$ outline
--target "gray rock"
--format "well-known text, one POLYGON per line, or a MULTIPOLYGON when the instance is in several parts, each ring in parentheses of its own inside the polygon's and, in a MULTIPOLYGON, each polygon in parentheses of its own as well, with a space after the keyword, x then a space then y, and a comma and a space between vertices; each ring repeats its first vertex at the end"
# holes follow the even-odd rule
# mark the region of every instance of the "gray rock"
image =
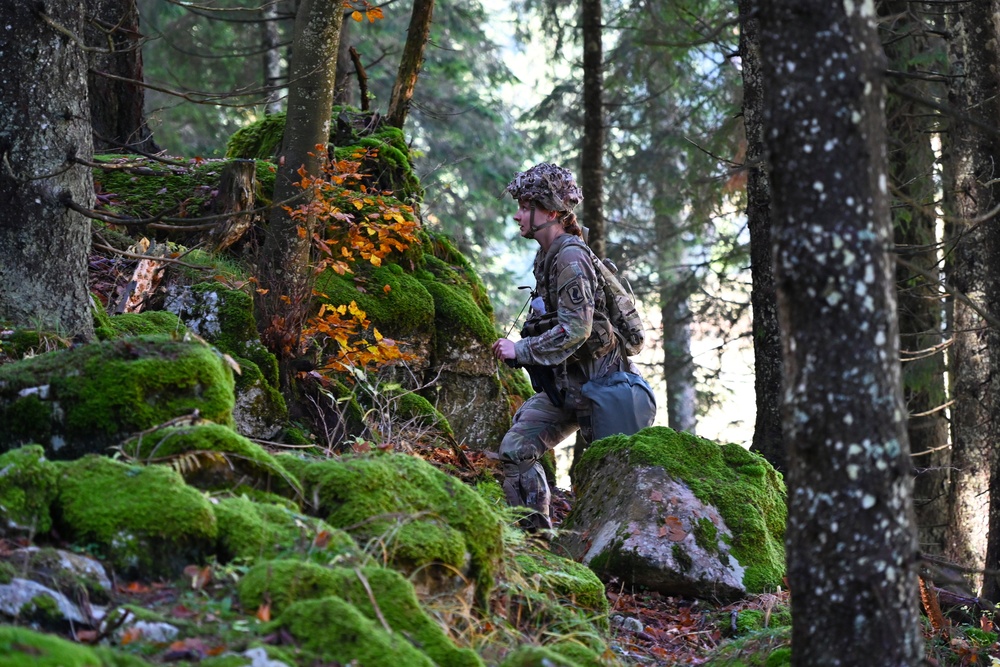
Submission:
POLYGON ((65 574, 75 579, 85 581, 91 590, 95 588, 106 591, 110 591, 112 585, 101 563, 93 558, 58 549, 50 549, 44 550, 33 546, 16 550, 12 555, 12 559, 16 562, 27 562, 43 566, 47 568, 58 568, 65 574))
POLYGON ((0 613, 12 618, 18 617, 25 606, 31 604, 32 600, 38 597, 47 597, 54 600, 60 612, 64 618, 75 623, 85 624, 89 622, 84 616, 79 607, 70 601, 66 596, 43 585, 27 579, 15 578, 8 584, 0 585, 0 613))
POLYGON ((743 584, 744 569, 730 552, 731 532, 716 509, 701 502, 684 483, 673 479, 660 467, 629 464, 627 455, 612 453, 598 465, 586 467, 586 477, 579 480, 574 510, 563 524, 559 544, 567 550, 569 557, 583 562, 604 578, 614 576, 631 586, 642 586, 665 594, 724 600, 737 599, 747 593, 743 584))

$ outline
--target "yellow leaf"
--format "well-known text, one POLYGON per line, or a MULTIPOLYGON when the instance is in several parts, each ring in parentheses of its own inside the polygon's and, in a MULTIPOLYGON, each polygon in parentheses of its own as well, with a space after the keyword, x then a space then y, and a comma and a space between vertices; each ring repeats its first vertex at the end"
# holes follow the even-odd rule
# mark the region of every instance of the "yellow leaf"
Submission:
POLYGON ((381 266, 381 258, 376 255, 372 255, 370 259, 371 264, 377 267, 381 266))
POLYGON ((381 342, 383 340, 383 336, 382 335, 377 329, 373 327, 373 333, 374 337, 377 342, 381 342))
POLYGON ((364 204, 359 200, 354 200, 353 203, 355 207, 357 210, 361 210, 363 208, 364 204))
POLYGON ((362 21, 364 17, 360 11, 354 11, 351 16, 354 21, 360 22, 362 21))

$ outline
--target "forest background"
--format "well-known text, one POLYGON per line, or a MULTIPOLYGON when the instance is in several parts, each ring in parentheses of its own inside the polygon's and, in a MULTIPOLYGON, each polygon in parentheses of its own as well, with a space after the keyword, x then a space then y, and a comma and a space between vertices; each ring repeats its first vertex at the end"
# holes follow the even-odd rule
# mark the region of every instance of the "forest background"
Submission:
MULTIPOLYGON (((751 445, 787 475, 790 501, 788 561, 794 600, 796 660, 815 665, 845 649, 830 623, 838 604, 850 601, 837 622, 849 630, 855 607, 876 608, 858 649, 882 641, 886 662, 912 665, 916 655, 913 591, 917 563, 942 558, 970 573, 985 598, 1000 599, 995 573, 1000 554, 1000 484, 996 482, 1000 363, 995 306, 1000 296, 995 171, 1000 105, 1000 2, 785 2, 771 0, 606 3, 527 0, 507 8, 474 3, 389 3, 377 8, 359 3, 343 23, 340 48, 356 47, 358 60, 339 56, 335 102, 377 104, 391 98, 409 22, 419 8, 435 8, 418 83, 403 115, 425 191, 424 218, 455 238, 489 283, 503 326, 514 324, 518 305, 507 247, 516 245, 506 203, 497 197, 512 173, 544 158, 577 170, 586 198, 581 214, 596 252, 614 259, 633 283, 660 335, 647 371, 663 371, 667 424, 690 432, 719 400, 721 365, 707 363, 692 341, 752 341, 756 412, 751 445), (505 59, 511 51, 529 54, 532 94, 523 93, 505 59), (358 97, 350 62, 362 63, 372 96, 358 97), (807 631, 812 618, 827 618, 825 643, 807 631)), ((142 47, 149 128, 127 138, 129 146, 210 157, 233 131, 280 102, 292 18, 314 0, 246 8, 245 4, 137 0, 142 47)), ((105 0, 103 8, 130 4, 105 0)))

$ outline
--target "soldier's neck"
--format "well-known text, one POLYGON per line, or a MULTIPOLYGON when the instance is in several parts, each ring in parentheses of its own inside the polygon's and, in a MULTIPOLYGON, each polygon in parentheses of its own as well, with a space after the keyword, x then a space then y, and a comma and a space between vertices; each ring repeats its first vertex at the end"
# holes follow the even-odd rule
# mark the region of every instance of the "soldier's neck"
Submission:
POLYGON ((547 252, 558 237, 567 233, 563 227, 559 226, 553 226, 548 228, 540 230, 536 232, 535 239, 541 247, 543 252, 547 252))

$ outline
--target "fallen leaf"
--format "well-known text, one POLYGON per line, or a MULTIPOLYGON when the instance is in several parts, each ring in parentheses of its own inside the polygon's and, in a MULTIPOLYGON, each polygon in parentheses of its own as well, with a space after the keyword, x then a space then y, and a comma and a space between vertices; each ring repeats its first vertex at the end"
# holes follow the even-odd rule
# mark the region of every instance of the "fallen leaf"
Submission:
POLYGON ((255 615, 258 620, 265 623, 271 620, 270 604, 266 602, 261 604, 257 611, 255 615))
POLYGON ((663 501, 663 497, 662 493, 658 490, 653 490, 650 494, 650 499, 651 501, 659 503, 663 501))
POLYGON ((665 525, 661 529, 660 537, 665 537, 671 541, 675 542, 683 540, 688 534, 684 529, 681 520, 675 516, 668 516, 664 521, 665 525))

